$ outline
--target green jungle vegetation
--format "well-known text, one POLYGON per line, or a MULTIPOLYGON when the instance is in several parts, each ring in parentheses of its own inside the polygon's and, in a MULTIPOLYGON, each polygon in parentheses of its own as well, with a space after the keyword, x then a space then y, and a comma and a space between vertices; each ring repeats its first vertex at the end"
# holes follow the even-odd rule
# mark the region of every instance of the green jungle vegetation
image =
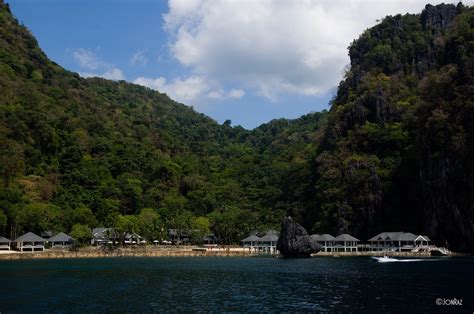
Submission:
POLYGON ((284 215, 294 215, 310 232, 349 233, 364 240, 376 232, 397 230, 425 233, 438 242, 459 250, 472 250, 474 241, 474 163, 473 149, 474 119, 473 87, 474 9, 461 5, 427 6, 421 14, 389 16, 365 32, 349 46, 351 64, 328 111, 311 113, 294 120, 277 119, 249 131, 226 120, 222 125, 161 93, 126 82, 93 78, 85 79, 49 60, 27 28, 19 24, 6 4, 0 0, 0 234, 13 238, 26 231, 39 232, 46 230, 64 231, 85 242, 90 236, 90 228, 99 226, 114 227, 120 232, 138 232, 150 240, 162 238, 167 229, 192 230, 194 240, 212 232, 224 243, 237 243, 252 230, 277 229, 284 215))

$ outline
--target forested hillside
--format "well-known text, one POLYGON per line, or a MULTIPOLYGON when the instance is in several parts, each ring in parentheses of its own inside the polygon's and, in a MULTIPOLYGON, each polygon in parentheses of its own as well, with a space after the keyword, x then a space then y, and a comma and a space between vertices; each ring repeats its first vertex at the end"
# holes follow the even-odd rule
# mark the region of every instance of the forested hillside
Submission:
POLYGON ((348 47, 352 65, 340 85, 329 112, 312 113, 295 120, 274 120, 253 130, 233 127, 228 120, 222 125, 161 93, 122 81, 116 82, 97 78, 85 79, 62 68, 48 59, 26 27, 19 25, 6 4, 0 0, 0 172, 2 179, 0 194, 0 233, 13 238, 25 231, 41 232, 48 229, 69 232, 81 238, 91 226, 113 226, 119 230, 140 232, 149 239, 160 238, 165 229, 194 230, 196 239, 212 231, 225 243, 235 243, 252 230, 276 229, 284 214, 296 216, 311 232, 350 233, 364 240, 378 231, 409 231, 427 234, 440 244, 459 250, 474 250, 474 120, 473 87, 474 9, 460 5, 427 6, 422 14, 387 16, 376 26, 366 31, 348 47))
POLYGON ((294 121, 284 120, 273 121, 253 131, 231 126, 229 120, 222 125, 184 105, 175 102, 165 95, 137 85, 100 79, 85 79, 63 69, 46 57, 27 28, 19 25, 6 4, 0 3, 0 169, 3 184, 0 195, 0 232, 12 238, 25 231, 39 232, 49 229, 69 232, 76 225, 77 234, 86 227, 109 226, 145 233, 149 239, 162 237, 159 233, 168 228, 200 230, 198 237, 212 229, 225 243, 238 241, 250 231, 277 227, 282 216, 299 202, 302 192, 299 179, 309 175, 308 155, 314 150, 315 137, 326 113, 311 114, 294 121))

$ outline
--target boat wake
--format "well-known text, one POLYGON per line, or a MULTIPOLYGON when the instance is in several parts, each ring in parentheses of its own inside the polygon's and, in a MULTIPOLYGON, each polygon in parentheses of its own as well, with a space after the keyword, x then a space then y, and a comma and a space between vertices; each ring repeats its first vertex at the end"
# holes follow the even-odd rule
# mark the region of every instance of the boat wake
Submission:
POLYGON ((385 257, 371 257, 372 259, 377 261, 378 262, 382 263, 401 262, 412 262, 427 261, 427 259, 401 259, 384 256, 385 257))

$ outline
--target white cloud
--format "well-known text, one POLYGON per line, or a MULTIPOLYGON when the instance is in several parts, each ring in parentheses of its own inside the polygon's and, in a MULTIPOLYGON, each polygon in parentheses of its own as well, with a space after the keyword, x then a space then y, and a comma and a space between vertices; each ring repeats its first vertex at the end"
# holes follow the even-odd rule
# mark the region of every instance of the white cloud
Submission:
POLYGON ((208 91, 208 86, 202 77, 193 76, 185 79, 178 78, 169 83, 168 83, 164 77, 160 77, 155 79, 152 78, 140 77, 133 81, 134 83, 154 89, 168 94, 172 98, 178 101, 186 103, 192 102, 208 91))
POLYGON ((233 90, 229 91, 228 96, 229 98, 233 98, 237 99, 242 98, 245 94, 244 90, 240 89, 231 89, 233 90))
POLYGON ((245 94, 245 91, 241 89, 231 89, 231 90, 227 92, 220 90, 216 90, 210 91, 207 95, 208 98, 216 100, 233 99, 238 99, 242 98, 245 94))
POLYGON ((83 72, 79 73, 82 76, 87 78, 90 77, 99 77, 112 80, 124 80, 125 78, 124 74, 123 73, 120 69, 116 68, 113 68, 100 74, 96 73, 83 72))
MULTIPOLYGON (((376 24, 376 20, 388 15, 407 12, 420 13, 427 0, 408 0, 354 1, 342 0, 298 1, 258 0, 248 1, 204 0, 169 0, 169 12, 164 15, 165 29, 171 36, 170 51, 181 64, 190 68, 195 78, 200 77, 202 81, 217 82, 232 86, 241 86, 246 89, 250 88, 269 100, 278 100, 278 96, 283 93, 288 93, 313 96, 325 94, 337 86, 342 77, 341 71, 349 62, 347 46, 367 28, 376 24)), ((207 97, 220 100, 226 95, 221 92, 208 90, 207 97)), ((179 80, 163 86, 176 92, 173 87, 188 84, 179 80)), ((241 95, 235 91, 234 96, 241 95)))
POLYGON ((133 65, 141 65, 143 66, 147 64, 148 60, 148 58, 146 57, 144 52, 140 50, 138 50, 131 56, 130 60, 130 64, 133 65))
POLYGON ((202 105, 208 99, 214 100, 231 99, 231 98, 235 99, 243 97, 246 93, 240 89, 233 89, 227 92, 221 89, 217 90, 212 89, 212 84, 208 82, 205 78, 198 76, 192 76, 183 79, 178 77, 169 83, 164 77, 153 78, 139 77, 133 81, 133 83, 151 88, 169 95, 173 99, 186 104, 202 105))
POLYGON ((105 63, 100 60, 91 50, 81 48, 73 52, 73 54, 74 58, 79 65, 84 68, 91 70, 95 70, 105 65, 105 63))
POLYGON ((84 77, 101 77, 106 79, 115 80, 124 80, 125 77, 122 70, 100 59, 95 53, 88 49, 80 48, 72 53, 74 57, 79 66, 88 70, 94 70, 94 72, 79 72, 80 75, 84 77))

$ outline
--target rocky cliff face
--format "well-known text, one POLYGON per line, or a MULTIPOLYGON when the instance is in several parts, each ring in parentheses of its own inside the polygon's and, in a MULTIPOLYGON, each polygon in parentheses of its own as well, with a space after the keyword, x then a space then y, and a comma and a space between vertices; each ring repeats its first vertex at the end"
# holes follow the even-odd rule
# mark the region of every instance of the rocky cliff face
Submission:
POLYGON ((421 23, 424 30, 428 29, 431 27, 440 28, 444 28, 448 26, 452 22, 456 16, 462 9, 462 5, 460 4, 456 7, 453 5, 446 4, 442 4, 435 6, 428 4, 423 11, 421 15, 421 23))
POLYGON ((364 239, 380 231, 396 230, 427 234, 439 244, 461 251, 474 251, 474 171, 473 88, 474 10, 461 5, 442 4, 437 6, 427 5, 420 15, 400 15, 387 17, 378 25, 362 34, 350 47, 351 68, 340 85, 329 115, 327 128, 315 162, 316 186, 315 231, 334 233, 347 232, 364 239))

